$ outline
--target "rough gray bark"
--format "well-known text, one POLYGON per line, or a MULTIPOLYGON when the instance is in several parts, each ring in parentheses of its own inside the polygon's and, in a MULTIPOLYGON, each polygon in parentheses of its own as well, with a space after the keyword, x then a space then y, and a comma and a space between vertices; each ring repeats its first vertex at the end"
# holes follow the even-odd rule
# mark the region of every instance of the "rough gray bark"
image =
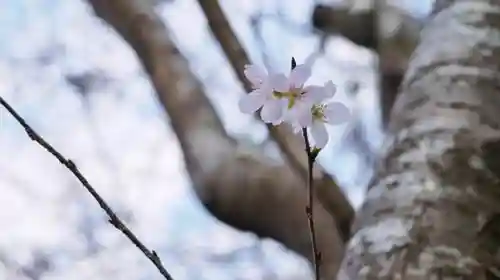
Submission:
POLYGON ((433 14, 422 33, 421 41, 412 58, 393 112, 384 160, 380 163, 376 179, 370 184, 366 199, 354 225, 354 234, 348 246, 338 279, 409 279, 413 280, 436 279, 500 279, 500 152, 500 96, 498 92, 500 73, 500 0, 437 0, 433 14))
MULTIPOLYGON (((258 152, 244 149, 227 135, 219 119, 204 93, 202 86, 191 71, 187 60, 172 41, 164 24, 148 3, 141 0, 88 0, 97 16, 104 20, 133 48, 153 83, 160 102, 169 115, 172 127, 178 138, 185 157, 186 167, 198 196, 207 209, 219 219, 239 229, 252 231, 259 236, 272 238, 312 261, 310 236, 305 210, 307 199, 307 191, 296 171, 286 165, 277 164, 258 152)), ((344 250, 344 243, 339 233, 335 219, 323 206, 315 195, 315 218, 318 244, 321 249, 322 259, 321 272, 325 279, 331 279, 336 275, 344 250)))

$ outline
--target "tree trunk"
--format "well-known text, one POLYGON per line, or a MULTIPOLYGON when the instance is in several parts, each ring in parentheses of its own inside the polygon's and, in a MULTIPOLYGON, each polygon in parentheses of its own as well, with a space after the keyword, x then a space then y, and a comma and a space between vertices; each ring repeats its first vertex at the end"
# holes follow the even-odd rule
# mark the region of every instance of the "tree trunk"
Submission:
POLYGON ((500 72, 500 0, 437 0, 433 12, 422 34, 421 41, 411 60, 392 115, 388 143, 375 180, 370 184, 366 199, 356 219, 353 237, 348 246, 338 280, 365 279, 468 279, 473 280, 500 279, 500 146, 500 96, 498 92, 500 72))

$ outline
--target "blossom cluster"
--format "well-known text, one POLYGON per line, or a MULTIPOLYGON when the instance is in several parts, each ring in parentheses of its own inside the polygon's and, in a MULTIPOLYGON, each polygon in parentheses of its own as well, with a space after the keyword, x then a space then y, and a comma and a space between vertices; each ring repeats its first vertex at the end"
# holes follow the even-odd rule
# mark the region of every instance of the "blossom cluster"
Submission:
POLYGON ((252 114, 261 109, 260 116, 264 122, 278 125, 284 122, 290 124, 296 134, 304 128, 308 129, 314 141, 315 148, 320 149, 326 145, 329 138, 325 124, 337 125, 348 121, 352 117, 349 110, 342 102, 328 101, 334 96, 336 89, 334 84, 330 80, 321 86, 315 85, 304 85, 311 76, 313 60, 311 56, 303 64, 297 65, 294 58, 292 58, 292 69, 288 76, 282 73, 268 72, 258 65, 246 65, 244 71, 246 78, 251 82, 253 90, 239 100, 239 108, 244 113, 252 114))

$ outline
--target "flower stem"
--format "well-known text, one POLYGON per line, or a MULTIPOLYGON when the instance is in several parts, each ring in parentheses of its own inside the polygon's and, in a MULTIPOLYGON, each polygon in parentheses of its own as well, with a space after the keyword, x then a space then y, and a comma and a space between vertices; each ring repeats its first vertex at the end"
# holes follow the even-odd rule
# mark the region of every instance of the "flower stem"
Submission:
POLYGON ((311 147, 307 131, 307 128, 302 128, 302 132, 305 144, 305 150, 307 154, 308 158, 308 178, 307 182, 308 196, 308 201, 307 205, 305 209, 308 220, 312 247, 313 260, 315 275, 315 280, 320 280, 320 275, 321 253, 318 251, 316 237, 314 220, 313 201, 313 165, 316 159, 317 153, 314 153, 311 147))

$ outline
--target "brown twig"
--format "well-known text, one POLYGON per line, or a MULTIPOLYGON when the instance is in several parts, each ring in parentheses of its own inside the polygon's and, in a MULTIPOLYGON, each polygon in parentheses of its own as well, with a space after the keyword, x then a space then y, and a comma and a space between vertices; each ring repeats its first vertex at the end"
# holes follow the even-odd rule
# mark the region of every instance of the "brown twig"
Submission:
POLYGON ((109 221, 113 226, 124 234, 156 267, 166 280, 175 280, 169 273, 163 265, 156 251, 148 249, 136 236, 118 217, 115 213, 105 201, 91 185, 88 181, 82 174, 72 160, 67 159, 28 125, 24 119, 13 109, 13 107, 0 96, 0 103, 16 120, 25 130, 30 139, 36 142, 50 153, 76 177, 97 202, 99 205, 109 217, 109 221))
POLYGON ((315 227, 314 220, 313 201, 313 165, 317 156, 314 153, 311 148, 307 131, 307 128, 303 128, 302 132, 305 144, 305 150, 307 154, 308 158, 308 180, 307 184, 308 192, 308 203, 305 210, 307 215, 309 227, 311 238, 313 258, 315 277, 316 280, 320 280, 320 274, 321 254, 318 250, 317 245, 315 227))
MULTIPOLYGON (((303 127, 302 130, 302 134, 304 139, 305 149, 307 156, 307 167, 308 179, 307 177, 308 202, 305 211, 308 219, 308 223, 310 234, 312 250, 315 275, 315 280, 320 280, 320 260, 321 256, 318 250, 317 245, 315 227, 314 221, 313 198, 313 188, 314 184, 313 173, 313 166, 319 151, 316 148, 312 151, 307 131, 307 128, 303 127)), ((297 64, 294 57, 292 57, 291 64, 291 69, 294 70, 297 64)))

